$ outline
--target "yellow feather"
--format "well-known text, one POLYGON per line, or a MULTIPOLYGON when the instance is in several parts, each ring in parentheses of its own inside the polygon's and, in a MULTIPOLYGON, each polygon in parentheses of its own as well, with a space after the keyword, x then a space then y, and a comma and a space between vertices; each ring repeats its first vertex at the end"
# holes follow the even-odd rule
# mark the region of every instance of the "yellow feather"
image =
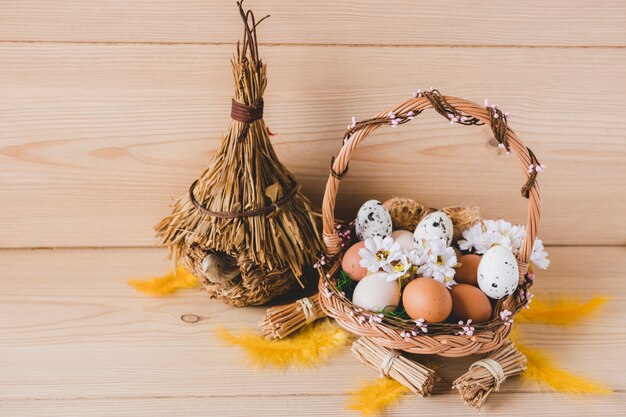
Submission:
POLYGON ((609 394, 613 392, 601 384, 591 380, 589 380, 553 366, 550 358, 546 353, 539 349, 533 348, 528 348, 519 342, 519 333, 515 331, 510 336, 514 342, 517 349, 527 357, 527 368, 522 375, 522 379, 528 382, 541 383, 546 385, 558 392, 574 395, 585 394, 609 394))
POLYGON ((547 299, 542 299, 537 297, 533 298, 529 309, 522 310, 516 317, 516 321, 530 323, 538 323, 554 325, 561 325, 565 326, 574 324, 593 314, 609 300, 608 297, 597 295, 586 301, 583 301, 575 297, 562 296, 557 298, 547 299))
POLYGON ((139 291, 152 296, 162 296, 174 293, 180 289, 196 288, 199 284, 198 279, 188 271, 181 267, 177 267, 176 272, 172 271, 160 277, 155 277, 145 280, 138 280, 132 279, 128 281, 129 285, 139 291))
POLYGON ((391 378, 380 378, 373 383, 367 383, 363 385, 357 390, 350 392, 350 397, 346 406, 352 410, 361 412, 364 415, 370 415, 378 413, 399 402, 403 395, 410 392, 408 388, 391 378))
POLYGON ((287 339, 281 340, 268 340, 251 331, 246 331, 239 335, 234 335, 224 328, 217 329, 217 336, 230 345, 242 347, 247 353, 252 364, 262 367, 270 365, 282 368, 292 365, 303 367, 310 367, 324 362, 343 347, 349 340, 348 333, 334 325, 328 320, 324 320, 303 329, 287 339))

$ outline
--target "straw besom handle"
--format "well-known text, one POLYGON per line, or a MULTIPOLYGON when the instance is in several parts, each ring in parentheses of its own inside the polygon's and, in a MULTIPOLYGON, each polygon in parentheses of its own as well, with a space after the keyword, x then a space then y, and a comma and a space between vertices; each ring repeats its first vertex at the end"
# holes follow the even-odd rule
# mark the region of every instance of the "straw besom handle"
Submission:
POLYGON ((349 162, 357 146, 371 133, 382 125, 395 126, 409 122, 427 108, 432 108, 451 122, 467 125, 475 125, 486 124, 490 126, 499 145, 515 155, 527 181, 521 189, 522 196, 528 199, 528 210, 526 232, 523 243, 518 255, 518 262, 520 266, 520 279, 526 273, 537 234, 540 217, 540 204, 539 187, 536 180, 537 172, 533 167, 540 166, 539 162, 533 152, 527 148, 507 124, 507 116, 495 106, 484 106, 459 98, 441 95, 437 90, 431 90, 418 93, 415 97, 385 111, 373 118, 353 123, 344 136, 344 143, 339 153, 333 160, 325 191, 322 208, 323 220, 323 236, 327 254, 333 256, 341 251, 341 243, 335 225, 335 204, 340 181, 347 172, 349 162))

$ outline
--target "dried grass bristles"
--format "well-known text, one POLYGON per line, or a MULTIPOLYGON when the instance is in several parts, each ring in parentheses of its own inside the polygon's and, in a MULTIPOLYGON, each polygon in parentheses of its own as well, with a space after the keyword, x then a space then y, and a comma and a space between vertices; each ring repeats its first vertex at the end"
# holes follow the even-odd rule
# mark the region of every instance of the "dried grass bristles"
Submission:
POLYGON ((314 296, 302 298, 290 304, 272 307, 268 308, 264 317, 259 325, 262 336, 270 340, 277 339, 282 339, 318 319, 326 316, 320 305, 319 294, 315 294, 314 296))
POLYGON ((480 220, 480 211, 478 207, 469 205, 467 206, 453 206, 440 209, 449 216, 453 224, 454 232, 453 240, 456 241, 461 238, 463 231, 468 229, 480 220))
POLYGON ((430 210, 420 203, 414 200, 407 198, 394 197, 384 202, 383 204, 388 210, 391 216, 394 230, 406 230, 413 231, 424 216, 428 214, 430 210))
POLYGON ((361 337, 354 342, 351 349, 352 355, 366 365, 379 371, 381 375, 392 378, 408 388, 413 392, 422 396, 427 396, 431 394, 435 381, 435 372, 423 365, 416 362, 412 361, 405 357, 398 351, 380 346, 370 339, 365 337, 361 337))
POLYGON ((498 349, 490 354, 484 359, 475 363, 470 367, 469 371, 454 381, 453 388, 458 389, 461 396, 465 403, 479 409, 484 403, 489 395, 493 391, 498 391, 501 383, 509 377, 521 374, 526 368, 526 357, 516 349, 512 341, 508 341, 498 349))

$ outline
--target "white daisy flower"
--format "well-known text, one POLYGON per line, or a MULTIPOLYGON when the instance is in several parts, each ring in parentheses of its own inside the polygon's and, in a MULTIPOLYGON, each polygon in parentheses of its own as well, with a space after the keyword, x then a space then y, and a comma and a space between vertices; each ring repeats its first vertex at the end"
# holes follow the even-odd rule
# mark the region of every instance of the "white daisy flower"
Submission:
MULTIPOLYGON (((514 225, 504 220, 485 220, 476 224, 470 228, 462 232, 463 240, 459 240, 458 243, 461 250, 474 250, 474 253, 483 254, 490 248, 495 245, 500 245, 508 248, 512 251, 514 255, 518 254, 524 240, 526 229, 524 225, 514 225)), ((547 258, 548 254, 545 252, 543 244, 540 239, 536 239, 531 256, 531 260, 533 264, 542 269, 546 269, 550 262, 547 258)))
POLYGON ((434 239, 427 242, 426 248, 424 261, 418 270, 418 273, 422 273, 424 277, 431 277, 436 280, 445 284, 449 287, 455 284, 454 279, 455 272, 454 267, 457 263, 457 258, 453 248, 447 246, 445 239, 434 239))
POLYGON ((525 236, 525 226, 519 225, 513 225, 509 231, 508 235, 511 242, 512 248, 513 246, 514 251, 518 251, 521 247, 525 236))
POLYGON ((482 222, 479 222, 474 225, 468 229, 463 231, 462 235, 464 239, 458 241, 459 247, 462 250, 469 250, 474 249, 475 252, 480 253, 484 253, 489 247, 485 248, 485 232, 483 228, 484 227, 482 222))
POLYGON ((393 281, 403 277, 408 273, 412 265, 407 254, 401 251, 397 252, 391 253, 388 258, 388 263, 384 264, 381 268, 388 274, 387 281, 393 281))
POLYGON ((379 236, 375 236, 364 241, 364 248, 360 249, 359 252, 361 259, 359 263, 361 267, 366 268, 371 272, 378 272, 382 267, 390 262, 390 256, 395 254, 401 250, 399 244, 393 242, 393 239, 389 236, 383 238, 379 236))
POLYGON ((485 240, 491 241, 489 247, 496 244, 506 247, 514 253, 518 251, 522 244, 525 231, 525 226, 513 225, 507 221, 501 219, 497 220, 484 220, 485 234, 489 237, 485 240))
POLYGON ((548 253, 544 250, 544 246, 542 240, 537 238, 534 243, 533 248, 530 259, 533 264, 539 268, 543 269, 547 269, 550 263, 550 259, 547 259, 548 253))
POLYGON ((412 265, 416 266, 420 266, 425 263, 428 257, 427 253, 428 251, 428 242, 425 240, 421 240, 416 243, 415 249, 411 250, 408 254, 408 258, 412 265))

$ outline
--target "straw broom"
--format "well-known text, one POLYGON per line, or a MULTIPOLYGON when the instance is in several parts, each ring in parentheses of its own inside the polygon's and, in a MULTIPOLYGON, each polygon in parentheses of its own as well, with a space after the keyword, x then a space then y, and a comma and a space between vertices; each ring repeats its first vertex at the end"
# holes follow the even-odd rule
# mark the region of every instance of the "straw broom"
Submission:
POLYGON ((461 396, 465 403, 479 409, 484 403, 489 395, 493 391, 498 391, 501 383, 509 377, 521 374, 526 368, 526 357, 516 349, 512 341, 508 341, 497 350, 489 354, 486 358, 471 365, 469 371, 454 381, 453 388, 458 389, 461 396))
POLYGON ((261 335, 267 339, 271 340, 278 339, 283 339, 300 329, 318 319, 326 316, 320 305, 319 294, 316 294, 310 297, 305 297, 290 304, 272 307, 268 308, 264 317, 259 324, 261 335))
POLYGON ((392 378, 408 388, 413 392, 422 396, 427 396, 431 394, 435 381, 435 372, 425 366, 404 357, 397 351, 380 346, 371 340, 365 337, 361 337, 354 342, 351 349, 352 355, 366 365, 381 372, 381 376, 392 378))
POLYGON ((257 22, 252 12, 243 10, 242 2, 237 2, 244 25, 243 41, 237 44, 237 55, 232 61, 235 88, 229 129, 209 167, 192 185, 189 191, 175 203, 171 214, 164 218, 155 228, 160 242, 168 246, 171 259, 187 268, 198 277, 211 297, 235 305, 262 304, 288 291, 300 278, 304 266, 313 263, 315 255, 321 250, 321 243, 309 201, 301 192, 293 176, 279 160, 270 142, 268 129, 263 119, 263 95, 267 84, 266 67, 259 57, 256 28, 264 18, 257 22))

